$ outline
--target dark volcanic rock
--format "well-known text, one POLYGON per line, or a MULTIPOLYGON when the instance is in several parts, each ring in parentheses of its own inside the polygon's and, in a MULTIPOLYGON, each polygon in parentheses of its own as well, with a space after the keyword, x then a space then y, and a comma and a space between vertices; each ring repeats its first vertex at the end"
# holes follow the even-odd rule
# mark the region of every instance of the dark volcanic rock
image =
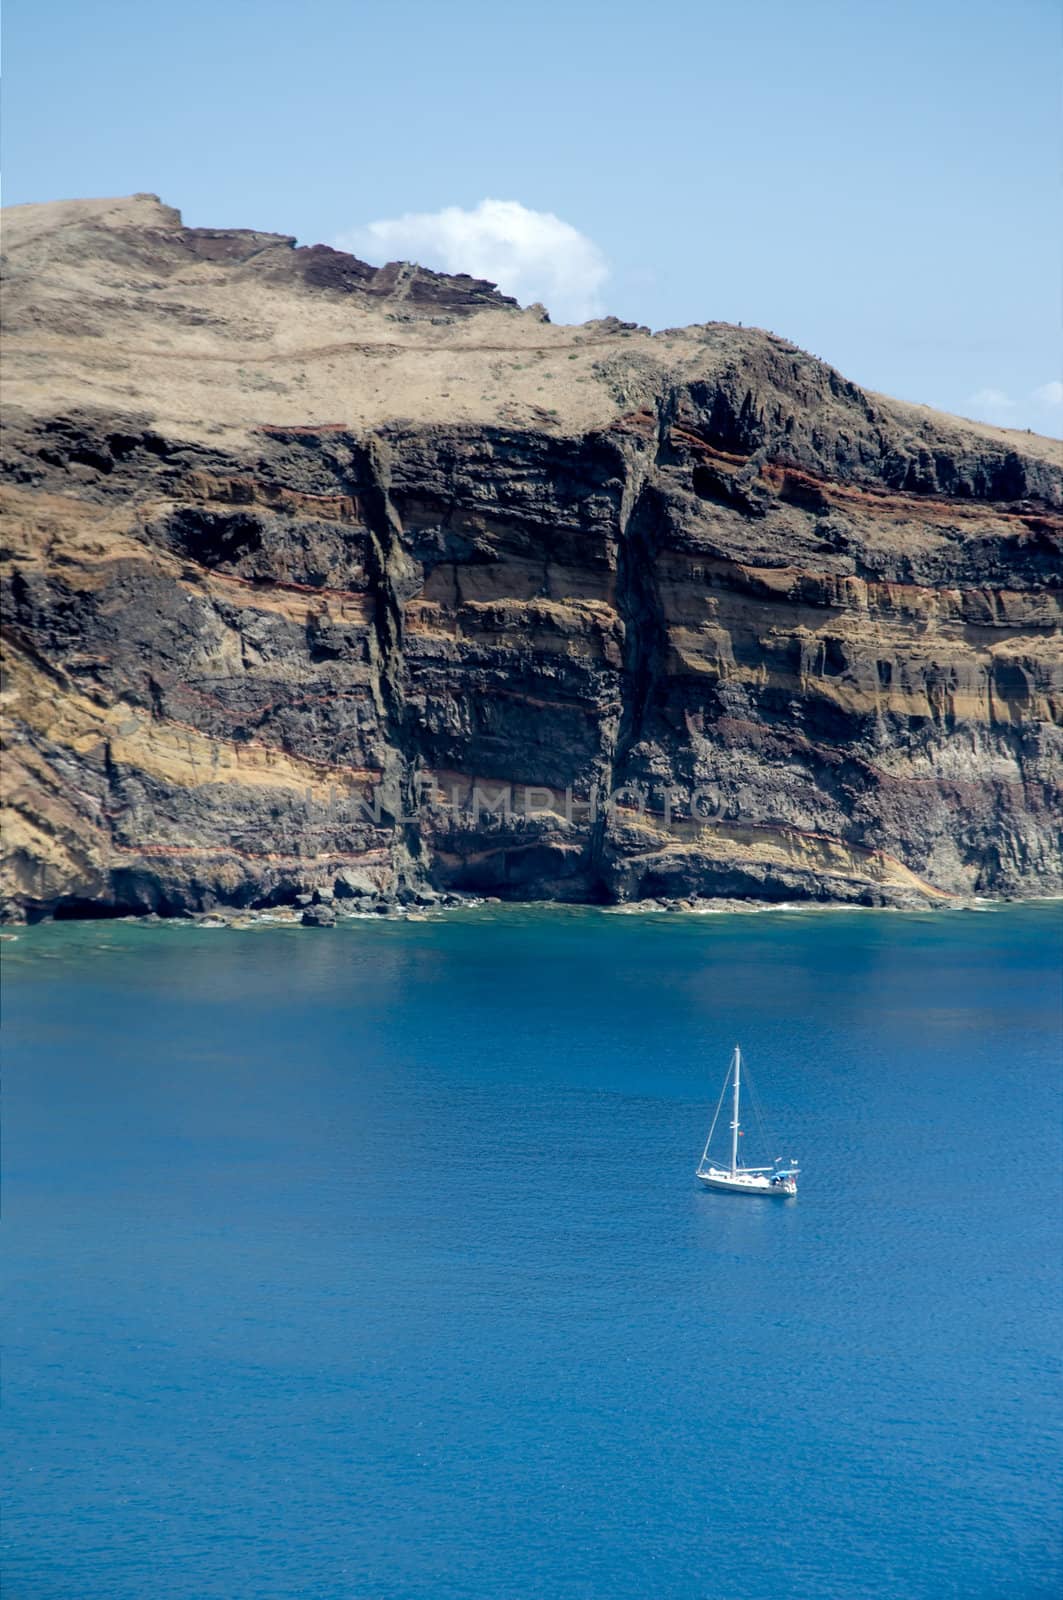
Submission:
POLYGON ((383 914, 460 897, 681 904, 701 897, 909 905, 959 895, 1059 892, 1061 476, 1050 442, 958 421, 868 394, 773 334, 714 325, 656 335, 614 320, 558 329, 476 281, 366 263, 275 235, 189 228, 150 196, 17 210, 4 234, 9 250, 4 618, 7 647, 3 915, 172 914, 295 904, 312 927, 336 920, 331 896, 383 914))
POLYGON ((337 914, 331 906, 323 904, 314 904, 302 911, 301 925, 311 927, 333 927, 337 921, 337 914))

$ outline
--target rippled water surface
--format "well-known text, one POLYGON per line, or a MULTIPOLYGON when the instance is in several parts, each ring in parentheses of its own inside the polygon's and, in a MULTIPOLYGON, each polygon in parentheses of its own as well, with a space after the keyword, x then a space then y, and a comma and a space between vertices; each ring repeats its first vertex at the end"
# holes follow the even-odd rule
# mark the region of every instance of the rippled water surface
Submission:
POLYGON ((360 1600, 718 1600, 1050 1596, 1059 1588, 1060 1087, 1059 912, 1039 907, 922 917, 869 913, 668 918, 499 908, 423 923, 226 931, 97 923, 32 929, 6 944, 7 1593, 70 1600, 356 1597, 360 1600), (802 1158, 796 1203, 700 1193, 691 1177, 735 1039, 741 1040, 782 1155, 802 1158))

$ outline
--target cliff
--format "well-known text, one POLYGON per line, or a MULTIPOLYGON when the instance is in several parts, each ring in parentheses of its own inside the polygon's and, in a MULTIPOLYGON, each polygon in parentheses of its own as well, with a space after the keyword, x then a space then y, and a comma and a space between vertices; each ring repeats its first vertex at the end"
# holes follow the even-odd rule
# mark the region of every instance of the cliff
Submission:
POLYGON ((714 324, 655 333, 611 320, 558 328, 479 281, 393 264, 379 270, 330 249, 250 231, 191 229, 152 196, 16 208, 5 213, 4 854, 0 895, 9 916, 276 905, 333 881, 341 893, 454 888, 517 898, 611 901, 692 894, 916 904, 967 894, 1026 895, 1061 890, 1060 460, 1055 442, 958 420, 866 392, 775 334, 714 324))

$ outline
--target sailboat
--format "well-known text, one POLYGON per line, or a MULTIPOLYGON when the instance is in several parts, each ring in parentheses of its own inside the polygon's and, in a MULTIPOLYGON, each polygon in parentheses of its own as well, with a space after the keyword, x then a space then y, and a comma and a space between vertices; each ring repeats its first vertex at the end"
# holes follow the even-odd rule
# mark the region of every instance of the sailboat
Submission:
POLYGON ((740 1165, 738 1159, 739 1140, 741 1136, 740 1113, 742 1059, 740 1047, 736 1045, 696 1175, 699 1180, 711 1189, 735 1193, 787 1198, 796 1195, 799 1169, 793 1160, 785 1164, 780 1157, 769 1167, 751 1167, 740 1165), (709 1161, 709 1150, 729 1085, 732 1086, 732 1103, 730 1163, 726 1168, 709 1161))

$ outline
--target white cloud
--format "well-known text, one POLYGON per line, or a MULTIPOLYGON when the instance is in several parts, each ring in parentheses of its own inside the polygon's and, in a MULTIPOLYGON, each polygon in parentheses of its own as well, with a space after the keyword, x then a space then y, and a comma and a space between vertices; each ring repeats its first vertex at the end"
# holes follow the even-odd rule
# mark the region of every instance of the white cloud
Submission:
POLYGON ((1063 383, 1058 380, 1053 380, 1039 387, 1033 391, 1033 398, 1047 406, 1063 406, 1063 383))
POLYGON ((485 199, 468 211, 452 205, 434 213, 408 213, 400 217, 375 221, 341 234, 336 244, 374 262, 401 259, 451 273, 463 272, 492 281, 523 304, 541 300, 556 321, 578 322, 603 314, 599 293, 610 271, 607 261, 594 242, 552 213, 532 210, 515 201, 485 199))
POLYGON ((981 409, 988 410, 998 410, 1013 409, 1015 405, 1014 401, 1007 393, 992 387, 985 387, 971 395, 969 403, 981 409))

